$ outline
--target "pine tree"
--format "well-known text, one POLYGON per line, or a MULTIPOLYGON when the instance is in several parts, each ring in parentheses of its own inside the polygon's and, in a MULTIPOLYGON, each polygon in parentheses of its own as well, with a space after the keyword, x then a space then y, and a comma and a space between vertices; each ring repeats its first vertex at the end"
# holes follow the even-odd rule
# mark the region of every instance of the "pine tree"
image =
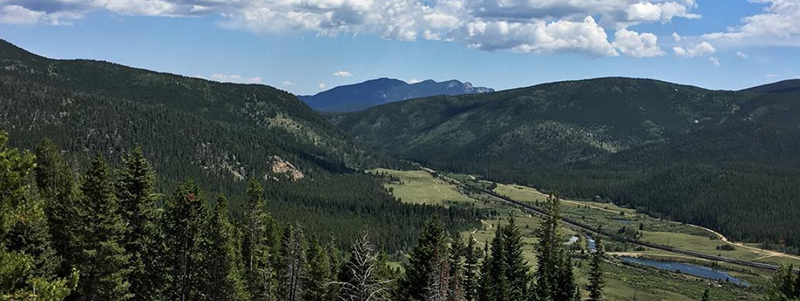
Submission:
POLYGON ((764 300, 768 301, 793 301, 800 300, 800 275, 794 271, 793 265, 781 265, 781 267, 776 271, 770 284, 767 289, 764 300))
POLYGON ((328 295, 327 286, 331 281, 331 275, 330 262, 326 252, 319 243, 317 237, 312 237, 307 251, 308 275, 305 286, 306 290, 304 300, 309 301, 322 301, 326 300, 328 295))
POLYGON ((486 257, 485 262, 487 269, 482 275, 486 280, 481 288, 484 292, 485 298, 481 300, 487 300, 506 301, 510 300, 511 288, 508 278, 506 259, 507 257, 505 238, 504 234, 505 226, 498 226, 491 244, 491 251, 490 255, 486 257))
POLYGON ((136 148, 125 160, 125 166, 118 179, 117 190, 121 217, 127 228, 123 243, 127 253, 131 256, 129 263, 130 274, 128 279, 131 285, 130 289, 135 295, 133 300, 159 300, 162 294, 164 281, 160 278, 163 273, 163 255, 165 247, 158 223, 160 218, 156 206, 157 198, 154 191, 155 175, 149 163, 145 158, 140 148, 136 148))
POLYGON ((70 294, 78 279, 78 274, 73 272, 70 278, 56 278, 54 271, 58 264, 58 259, 54 257, 49 244, 47 221, 43 208, 43 200, 34 197, 31 191, 30 176, 34 168, 35 157, 28 153, 20 153, 16 150, 6 148, 7 136, 0 131, 0 264, 0 300, 21 300, 25 299, 48 300, 63 300, 70 294))
POLYGON ((298 226, 287 226, 281 241, 279 276, 279 286, 278 295, 280 300, 291 301, 297 301, 302 300, 305 290, 304 286, 306 277, 307 269, 305 239, 302 229, 298 226))
POLYGON ((178 187, 172 198, 168 200, 165 206, 165 217, 163 221, 163 226, 167 250, 165 258, 165 271, 168 281, 166 299, 180 301, 205 299, 208 294, 208 282, 210 278, 210 270, 206 265, 209 252, 209 229, 208 225, 209 215, 199 188, 192 182, 187 182, 178 187))
POLYGON ((537 235, 539 241, 536 246, 537 260, 537 268, 534 274, 535 283, 533 287, 534 294, 533 295, 535 300, 568 300, 574 297, 575 292, 578 288, 574 280, 572 262, 559 240, 558 231, 558 225, 561 218, 560 213, 560 201, 558 196, 551 195, 544 204, 544 209, 547 214, 540 225, 537 235))
POLYGON ((78 235, 82 226, 77 212, 80 195, 72 169, 64 163, 61 155, 54 143, 50 139, 45 139, 36 147, 36 176, 37 188, 45 200, 43 208, 46 216, 52 245, 55 251, 63 260, 58 273, 63 276, 71 274, 74 267, 74 263, 78 262, 81 254, 78 235))
POLYGON ((476 246, 476 239, 471 235, 470 235, 465 251, 465 261, 463 277, 465 299, 468 301, 476 301, 478 297, 478 288, 480 277, 479 271, 480 251, 476 246))
POLYGON ((511 217, 508 225, 502 228, 502 241, 504 244, 504 251, 505 279, 507 279, 509 286, 509 300, 522 300, 528 296, 528 286, 531 281, 530 272, 530 268, 522 253, 524 244, 522 240, 522 235, 518 227, 516 226, 515 219, 511 217))
POLYGON ((449 257, 448 258, 444 248, 436 249, 433 255, 431 269, 428 275, 427 283, 424 289, 425 292, 424 301, 449 301, 450 275, 449 257))
POLYGON ((280 239, 280 231, 278 225, 270 215, 265 212, 266 202, 263 196, 263 189, 255 180, 251 178, 247 191, 249 196, 246 214, 246 231, 243 242, 242 252, 245 268, 245 273, 251 297, 258 300, 275 300, 277 292, 276 265, 280 239))
POLYGON ((603 269, 602 265, 603 263, 604 251, 601 237, 599 236, 595 239, 596 251, 592 254, 592 258, 590 266, 589 279, 589 283, 587 286, 587 290, 589 293, 589 301, 597 301, 602 300, 603 296, 602 292, 604 284, 603 273, 603 269))
POLYGON ((340 284, 336 281, 340 277, 342 270, 342 256, 336 244, 336 238, 332 233, 329 237, 329 241, 326 250, 329 261, 329 274, 332 280, 326 285, 327 289, 327 293, 326 300, 331 301, 339 300, 340 284))
POLYGON ((342 269, 338 285, 341 288, 338 295, 338 300, 347 301, 386 301, 391 300, 389 289, 390 280, 382 279, 376 271, 382 269, 375 253, 375 249, 371 243, 367 234, 363 234, 356 239, 351 248, 349 260, 342 269))
POLYGON ((460 234, 456 232, 454 232, 451 239, 451 244, 449 253, 450 257, 449 266, 450 264, 450 279, 448 291, 448 301, 466 301, 466 295, 464 287, 464 256, 466 249, 460 234))
POLYGON ((244 301, 250 299, 243 277, 243 268, 240 261, 239 251, 233 227, 229 221, 228 199, 223 196, 219 196, 214 210, 210 228, 210 243, 207 264, 208 269, 210 270, 209 293, 208 300, 233 301, 244 301))
POLYGON ((410 255, 409 262, 406 268, 406 275, 400 286, 401 294, 404 300, 424 300, 426 293, 425 289, 428 285, 431 272, 436 264, 435 257, 436 252, 442 253, 446 247, 447 235, 443 227, 436 216, 427 222, 416 245, 413 249, 410 255))

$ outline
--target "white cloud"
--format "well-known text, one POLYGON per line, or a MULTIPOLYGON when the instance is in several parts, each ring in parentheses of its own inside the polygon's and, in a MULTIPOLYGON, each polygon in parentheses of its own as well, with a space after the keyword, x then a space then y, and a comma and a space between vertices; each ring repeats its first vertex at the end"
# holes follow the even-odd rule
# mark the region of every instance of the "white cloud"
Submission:
POLYGON ((722 44, 731 45, 774 46, 800 46, 800 1, 796 0, 750 0, 750 2, 761 3, 767 5, 762 13, 743 18, 741 26, 731 27, 725 32, 717 32, 704 35, 703 38, 717 41, 722 44))
POLYGON ((713 57, 709 57, 709 60, 715 67, 719 67, 720 65, 719 59, 718 61, 717 59, 713 57))
POLYGON ((682 38, 678 33, 674 32, 672 35, 673 40, 676 42, 680 42, 682 38))
POLYGON ((747 59, 749 57, 746 53, 739 51, 737 51, 736 55, 741 58, 743 59, 747 59))
POLYGON ((640 34, 636 32, 625 29, 620 29, 615 34, 615 39, 613 45, 621 52, 626 55, 637 58, 661 56, 666 55, 657 44, 657 37, 650 33, 644 33, 640 34))
POLYGON ((777 74, 770 73, 765 75, 767 78, 774 78, 778 76, 777 74))
POLYGON ((509 49, 524 53, 539 53, 572 52, 585 53, 597 56, 618 56, 617 52, 608 40, 604 29, 598 25, 592 17, 587 17, 581 22, 574 22, 566 21, 527 23, 499 21, 489 22, 473 22, 467 25, 467 34, 466 43, 472 48, 486 50, 509 49))
POLYGON ((682 47, 674 47, 673 50, 675 55, 683 57, 695 57, 706 56, 715 53, 716 49, 709 43, 704 41, 699 44, 694 45, 686 48, 682 47))
POLYGON ((258 84, 262 83, 262 79, 260 77, 256 77, 246 78, 240 75, 236 74, 212 74, 209 79, 220 82, 231 83, 254 84, 258 84))
POLYGON ((287 0, 18 0, 0 0, 1 3, 44 14, 28 15, 25 20, 14 14, 19 19, 9 21, 53 24, 78 19, 90 11, 103 10, 126 16, 156 16, 177 17, 200 16, 221 16, 220 24, 225 28, 246 30, 258 33, 310 32, 323 36, 333 36, 345 34, 372 34, 387 39, 414 41, 419 39, 461 42, 470 47, 490 51, 507 49, 527 53, 552 53, 571 52, 599 56, 614 56, 619 55, 608 39, 606 30, 621 30, 640 23, 669 22, 675 18, 699 18, 692 12, 696 7, 695 0, 594 0, 590 1, 568 0, 287 0))
POLYGON ((413 78, 407 81, 408 84, 415 84, 423 81, 418 79, 413 78))
POLYGON ((347 71, 338 71, 332 74, 335 76, 340 77, 351 77, 354 75, 351 72, 347 71))
POLYGON ((7 24, 26 25, 30 25, 39 23, 43 19, 46 14, 43 12, 30 10, 18 5, 7 5, 2 8, 2 12, 0 14, 0 22, 7 24))
POLYGON ((290 81, 286 80, 288 81, 283 81, 282 84, 284 86, 293 86, 295 85, 294 82, 290 81))
POLYGON ((327 87, 327 86, 324 82, 320 82, 318 85, 319 88, 322 89, 326 89, 327 87))

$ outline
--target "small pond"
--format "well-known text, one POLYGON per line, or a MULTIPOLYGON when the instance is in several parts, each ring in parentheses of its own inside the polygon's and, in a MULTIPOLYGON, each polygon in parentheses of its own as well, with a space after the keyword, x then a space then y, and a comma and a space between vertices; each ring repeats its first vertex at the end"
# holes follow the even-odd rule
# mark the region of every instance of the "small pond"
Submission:
POLYGON ((664 261, 658 261, 629 257, 621 257, 622 260, 626 262, 654 267, 659 269, 682 273, 704 278, 730 282, 735 284, 744 286, 746 287, 750 285, 750 284, 732 276, 723 271, 717 270, 707 267, 693 264, 664 261))

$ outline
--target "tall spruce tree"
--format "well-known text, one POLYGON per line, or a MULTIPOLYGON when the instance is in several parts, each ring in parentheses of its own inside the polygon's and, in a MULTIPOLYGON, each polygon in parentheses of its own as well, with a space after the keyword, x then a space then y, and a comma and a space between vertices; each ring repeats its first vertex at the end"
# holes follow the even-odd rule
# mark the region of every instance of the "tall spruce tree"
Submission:
POLYGON ((464 279, 464 296, 467 301, 476 301, 478 298, 478 287, 480 278, 479 269, 480 268, 479 263, 481 258, 480 251, 476 246, 476 239, 471 234, 468 239, 468 243, 464 251, 465 257, 463 277, 464 279))
POLYGON ((424 289, 425 295, 423 300, 428 301, 449 301, 450 277, 450 272, 449 259, 447 255, 446 248, 436 249, 433 255, 431 269, 427 277, 427 282, 424 289))
POLYGON ((327 293, 326 300, 331 301, 339 300, 339 296, 341 284, 334 280, 339 280, 343 269, 342 267, 343 261, 341 253, 336 243, 336 236, 330 233, 328 244, 326 247, 326 251, 329 261, 329 274, 332 281, 327 284, 327 293))
POLYGON ((203 198, 197 185, 192 182, 186 182, 177 188, 172 198, 168 200, 165 206, 165 216, 163 220, 163 226, 167 250, 165 258, 165 270, 167 281, 166 299, 182 301, 191 300, 202 300, 208 297, 210 273, 209 268, 206 264, 209 253, 209 229, 208 225, 209 215, 203 198))
POLYGON ((450 259, 449 263, 450 267, 450 279, 448 291, 448 301, 466 301, 466 295, 464 285, 464 254, 467 251, 461 236, 458 232, 454 232, 451 237, 451 242, 449 254, 450 254, 450 259))
POLYGON ((281 241, 279 275, 279 285, 278 294, 279 300, 292 301, 296 301, 303 300, 305 289, 304 285, 307 274, 307 266, 305 250, 306 250, 304 234, 302 230, 299 226, 287 226, 281 241))
POLYGON ((491 243, 491 252, 486 257, 484 261, 484 272, 481 274, 484 279, 480 288, 481 292, 481 300, 487 300, 506 301, 510 300, 511 292, 511 288, 508 277, 507 271, 508 267, 506 263, 507 254, 504 231, 505 227, 501 225, 497 228, 494 238, 491 243))
POLYGON ((76 185, 75 176, 72 169, 64 162, 60 152, 55 144, 50 139, 44 139, 36 148, 36 180, 39 191, 45 200, 44 211, 47 218, 52 245, 58 255, 63 258, 62 264, 59 268, 59 274, 63 276, 71 274, 74 268, 74 263, 78 262, 81 254, 78 235, 82 226, 79 218, 77 201, 81 197, 76 185))
POLYGON ((323 247, 319 243, 318 239, 315 237, 311 237, 307 252, 307 256, 308 270, 305 287, 306 289, 304 300, 309 301, 323 301, 328 299, 328 284, 332 281, 331 276, 330 261, 328 255, 323 247))
POLYGON ((596 248, 595 252, 592 255, 588 280, 587 290, 589 293, 589 301, 600 301, 603 297, 603 293, 602 293, 605 282, 603 278, 603 264, 604 250, 601 237, 597 236, 595 240, 596 248))
POLYGON ((528 287, 531 281, 530 271, 530 267, 524 258, 522 253, 524 244, 520 230, 516 224, 514 216, 509 219, 509 224, 502 228, 502 239, 504 254, 505 276, 508 282, 509 288, 509 300, 522 300, 526 298, 529 292, 528 287))
POLYGON ((767 288, 764 298, 767 301, 795 301, 800 300, 800 275, 794 269, 793 265, 781 265, 781 267, 773 274, 771 282, 767 288))
POLYGON ((123 223, 127 225, 127 229, 123 242, 126 252, 131 256, 129 263, 130 273, 128 277, 131 285, 130 290, 134 295, 133 300, 160 300, 163 292, 163 257, 165 248, 163 238, 159 226, 159 215, 156 207, 157 199, 154 189, 155 183, 155 174, 140 148, 136 148, 125 159, 124 168, 118 177, 117 190, 117 197, 119 201, 120 213, 123 223))
POLYGON ((103 156, 98 153, 84 177, 81 189, 83 196, 78 204, 78 212, 81 223, 80 241, 81 255, 76 264, 81 274, 78 291, 81 300, 126 300, 133 296, 129 290, 130 284, 127 279, 129 272, 128 264, 130 257, 126 252, 124 246, 124 238, 126 227, 119 213, 120 211, 110 170, 103 156))
POLYGON ((560 213, 560 201, 557 195, 550 195, 544 205, 544 210, 548 213, 544 216, 537 233, 538 243, 535 248, 537 255, 537 268, 534 274, 533 299, 542 301, 559 300, 568 300, 573 298, 578 288, 574 281, 572 262, 562 244, 559 240, 558 229, 559 222, 561 218, 560 213))
POLYGON ((210 228, 210 243, 207 262, 207 265, 210 271, 209 292, 208 300, 233 301, 244 301, 250 299, 243 276, 243 267, 240 261, 241 257, 238 253, 240 249, 238 247, 234 229, 229 220, 228 200, 224 196, 220 196, 217 201, 214 210, 210 228))
POLYGON ((263 195, 263 189, 256 180, 250 179, 247 191, 249 197, 245 215, 246 229, 243 241, 242 252, 245 268, 245 273, 249 291, 252 298, 259 300, 277 300, 277 254, 280 244, 280 230, 276 222, 266 211, 266 201, 263 195))
POLYGON ((434 217, 427 222, 416 245, 412 250, 406 270, 406 274, 400 286, 400 295, 403 300, 424 300, 426 295, 426 287, 428 287, 429 279, 432 271, 437 264, 435 255, 446 253, 447 243, 447 234, 443 227, 440 223, 438 217, 434 217))
POLYGON ((56 278, 54 271, 57 262, 49 245, 47 221, 43 208, 43 200, 34 197, 31 191, 30 175, 33 171, 35 159, 30 153, 23 153, 6 147, 7 136, 0 131, 0 264, 0 300, 64 300, 74 287, 78 279, 77 272, 69 278, 56 278))

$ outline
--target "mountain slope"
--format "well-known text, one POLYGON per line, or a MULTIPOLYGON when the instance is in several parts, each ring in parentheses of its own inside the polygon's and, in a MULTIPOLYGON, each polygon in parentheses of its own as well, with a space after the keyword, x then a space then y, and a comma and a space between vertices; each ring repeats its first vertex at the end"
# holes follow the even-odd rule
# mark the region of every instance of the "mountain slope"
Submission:
POLYGON ((389 104, 354 113, 328 117, 336 124, 357 139, 393 154, 417 160, 444 162, 461 159, 467 154, 467 159, 494 163, 535 165, 549 163, 565 164, 619 151, 644 143, 664 140, 695 130, 724 123, 740 110, 742 104, 756 97, 752 94, 723 91, 713 91, 650 80, 618 78, 604 78, 595 80, 562 82, 479 95, 441 96, 389 104))
MULTIPOLYGON (((321 117, 290 94, 267 86, 226 84, 126 67, 110 63, 84 60, 53 60, 37 56, 3 41, 0 44, 0 76, 4 77, 5 93, 2 103, 8 116, 0 126, 14 131, 25 128, 30 131, 71 130, 85 131, 85 135, 78 135, 85 143, 78 145, 72 138, 59 141, 64 147, 110 153, 132 148, 128 143, 170 142, 162 139, 126 139, 131 135, 150 134, 158 138, 169 137, 175 133, 155 125, 162 123, 178 122, 200 130, 195 134, 184 133, 173 139, 196 145, 194 153, 188 154, 196 157, 197 167, 206 170, 239 169, 227 175, 233 177, 268 174, 261 158, 246 162, 240 159, 256 155, 264 157, 279 155, 306 169, 337 170, 354 167, 368 159, 368 155, 354 144, 340 131, 328 125, 321 117), (253 143, 268 151, 256 154, 222 152, 222 149, 231 149, 253 143), (62 125, 70 122, 84 123, 69 128, 62 125), (85 145, 104 140, 103 145, 85 145), (116 114, 118 118, 111 120, 104 118, 116 114), (210 133, 224 130, 228 132, 210 135, 210 133), (218 154, 213 159, 207 157, 212 154, 218 154), (138 116, 127 116, 136 111, 138 116), (15 111, 23 115, 11 115, 15 111), (30 119, 22 116, 35 116, 30 119)), ((142 145, 157 151, 156 145, 142 145)))
POLYGON ((774 83, 749 88, 742 91, 758 93, 796 93, 800 92, 800 79, 794 79, 792 80, 786 80, 774 83))
POLYGON ((715 91, 652 80, 623 78, 603 78, 590 80, 561 82, 480 95, 440 96, 388 104, 349 114, 331 115, 329 119, 357 139, 388 153, 418 161, 435 168, 483 175, 492 180, 526 184, 578 198, 600 198, 639 208, 643 211, 715 228, 738 239, 773 242, 784 240, 794 252, 800 244, 800 219, 785 213, 800 211, 799 195, 793 187, 800 183, 800 163, 796 155, 800 150, 800 94, 762 94, 750 92, 715 91))
POLYGON ((381 78, 357 84, 341 86, 313 95, 299 97, 317 111, 334 112, 351 112, 386 103, 436 95, 456 95, 494 92, 493 88, 473 87, 471 83, 453 80, 442 82, 437 82, 429 80, 411 84, 395 79, 381 78))

